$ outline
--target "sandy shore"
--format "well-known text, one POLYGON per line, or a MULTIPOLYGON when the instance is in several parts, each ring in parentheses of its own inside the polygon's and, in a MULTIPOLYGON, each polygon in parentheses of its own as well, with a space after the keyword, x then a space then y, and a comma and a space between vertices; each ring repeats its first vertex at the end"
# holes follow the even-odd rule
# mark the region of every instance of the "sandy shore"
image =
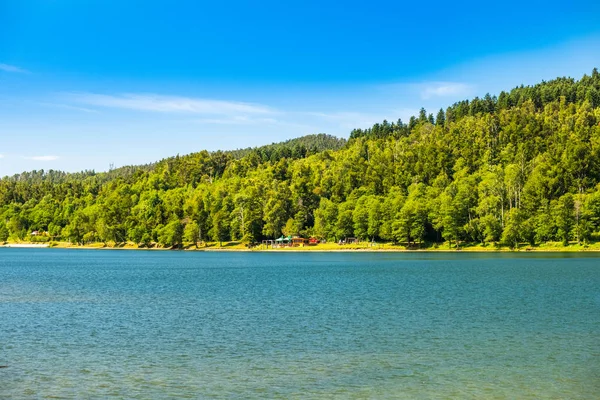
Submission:
POLYGON ((22 248, 45 248, 50 246, 46 243, 42 244, 28 243, 7 243, 9 244, 1 245, 0 247, 22 248))

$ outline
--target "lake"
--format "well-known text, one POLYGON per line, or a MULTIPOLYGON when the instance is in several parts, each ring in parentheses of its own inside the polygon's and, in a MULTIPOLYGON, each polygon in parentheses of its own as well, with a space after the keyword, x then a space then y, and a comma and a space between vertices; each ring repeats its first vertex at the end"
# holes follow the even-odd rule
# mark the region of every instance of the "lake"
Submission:
POLYGON ((591 399, 600 397, 600 255, 539 253, 239 253, 39 249, 0 249, 0 366, 0 398, 236 398, 513 398, 528 399, 552 398, 591 399))

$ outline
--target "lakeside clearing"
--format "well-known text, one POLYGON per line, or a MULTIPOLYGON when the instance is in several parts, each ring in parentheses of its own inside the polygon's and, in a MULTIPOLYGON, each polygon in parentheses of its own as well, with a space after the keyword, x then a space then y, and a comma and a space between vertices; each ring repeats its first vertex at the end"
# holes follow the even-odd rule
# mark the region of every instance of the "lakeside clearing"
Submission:
POLYGON ((407 246, 389 243, 378 243, 362 242, 354 244, 321 243, 317 245, 296 247, 278 247, 274 248, 264 245, 249 246, 243 243, 233 241, 221 243, 209 242, 196 246, 189 242, 180 248, 161 247, 155 244, 149 247, 137 245, 133 243, 93 243, 82 245, 63 242, 36 243, 30 242, 6 242, 0 247, 23 248, 57 248, 80 249, 98 249, 147 250, 164 251, 168 250, 189 251, 243 252, 358 252, 455 252, 459 251, 470 252, 600 252, 600 242, 589 243, 585 245, 574 242, 570 243, 566 246, 559 242, 550 242, 533 246, 523 244, 517 248, 513 248, 503 245, 485 244, 462 244, 458 247, 444 243, 426 243, 419 245, 407 246))

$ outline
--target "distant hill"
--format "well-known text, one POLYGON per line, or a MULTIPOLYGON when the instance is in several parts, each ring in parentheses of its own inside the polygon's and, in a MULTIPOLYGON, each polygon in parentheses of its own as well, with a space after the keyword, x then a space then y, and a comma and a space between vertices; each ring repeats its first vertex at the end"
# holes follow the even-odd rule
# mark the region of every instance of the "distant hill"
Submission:
POLYGON ((320 133, 287 140, 286 141, 258 147, 227 151, 224 152, 230 154, 237 160, 254 153, 264 162, 269 161, 276 161, 282 158, 291 158, 296 159, 305 157, 322 151, 329 150, 334 151, 343 148, 347 143, 346 139, 336 137, 331 135, 320 133))
MULTIPOLYGON (((258 147, 250 147, 242 149, 211 152, 215 154, 224 154, 227 158, 240 159, 251 155, 259 158, 262 162, 271 161, 277 161, 283 158, 295 159, 302 158, 327 150, 338 150, 346 145, 348 140, 321 133, 308 135, 258 147)), ((97 172, 90 170, 74 173, 52 170, 45 171, 43 170, 26 172, 3 178, 7 180, 11 180, 36 184, 47 182, 54 184, 75 180, 79 181, 88 179, 94 176, 104 181, 120 178, 128 178, 138 171, 151 171, 158 165, 177 159, 193 158, 198 154, 204 154, 209 152, 203 151, 198 153, 192 153, 188 155, 170 157, 161 161, 144 165, 135 165, 119 167, 105 172, 97 172)))

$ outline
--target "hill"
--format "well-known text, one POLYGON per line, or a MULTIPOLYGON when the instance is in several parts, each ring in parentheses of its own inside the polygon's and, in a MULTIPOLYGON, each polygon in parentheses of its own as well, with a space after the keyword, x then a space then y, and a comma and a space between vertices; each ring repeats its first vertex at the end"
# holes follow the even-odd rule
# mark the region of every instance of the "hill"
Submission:
POLYGON ((236 159, 240 159, 253 153, 263 162, 270 161, 277 161, 283 158, 290 158, 294 159, 303 158, 316 153, 327 150, 338 150, 344 147, 346 143, 346 139, 341 138, 321 133, 319 134, 307 135, 302 137, 290 139, 286 141, 258 147, 229 151, 224 152, 230 154, 236 159))
POLYGON ((51 237, 81 243, 114 241, 175 246, 199 240, 239 240, 251 242, 284 234, 312 235, 332 240, 348 237, 403 243, 438 242, 504 243, 513 246, 525 243, 533 245, 550 241, 583 242, 600 239, 600 77, 596 69, 579 80, 562 78, 454 104, 434 116, 423 109, 406 123, 384 121, 369 128, 352 130, 348 143, 326 135, 315 135, 278 144, 229 152, 203 152, 169 158, 147 166, 129 167, 100 174, 89 172, 74 174, 34 172, 0 180, 0 240, 25 238, 33 230, 48 232, 51 237))

